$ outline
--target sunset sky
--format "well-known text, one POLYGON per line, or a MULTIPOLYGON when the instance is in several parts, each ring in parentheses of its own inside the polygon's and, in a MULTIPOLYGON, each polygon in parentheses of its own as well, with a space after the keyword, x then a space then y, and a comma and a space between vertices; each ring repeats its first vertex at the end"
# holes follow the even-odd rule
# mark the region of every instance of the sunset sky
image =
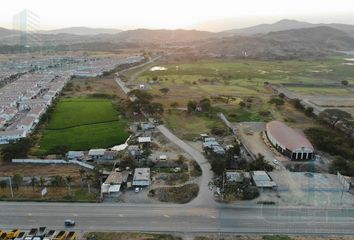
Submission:
POLYGON ((198 27, 208 30, 207 24, 217 20, 222 25, 223 20, 233 20, 236 27, 243 27, 264 22, 272 22, 284 18, 289 18, 314 22, 338 22, 354 24, 354 0, 348 0, 249 0, 245 1, 233 0, 149 0, 89 0, 20 0, 2 1, 0 12, 0 26, 12 29, 12 16, 24 9, 28 9, 40 16, 41 29, 49 29, 76 26, 99 27, 128 29, 141 27, 146 28, 191 28, 198 27))

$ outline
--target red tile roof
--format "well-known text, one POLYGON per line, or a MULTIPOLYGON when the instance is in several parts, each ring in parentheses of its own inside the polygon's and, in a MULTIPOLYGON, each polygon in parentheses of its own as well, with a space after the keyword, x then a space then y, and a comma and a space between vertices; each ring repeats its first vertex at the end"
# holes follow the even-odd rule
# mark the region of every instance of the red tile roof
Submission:
POLYGON ((291 151, 292 151, 303 148, 308 148, 314 150, 314 147, 300 130, 296 130, 279 121, 274 121, 267 123, 266 128, 267 132, 271 134, 276 140, 279 144, 283 145, 283 146, 291 151))

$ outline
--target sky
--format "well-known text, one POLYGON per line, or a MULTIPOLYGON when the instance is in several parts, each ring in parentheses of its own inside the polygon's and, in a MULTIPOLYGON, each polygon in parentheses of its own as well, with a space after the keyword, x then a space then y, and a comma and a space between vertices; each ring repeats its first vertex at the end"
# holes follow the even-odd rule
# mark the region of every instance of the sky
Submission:
POLYGON ((215 30, 220 27, 227 22, 235 27, 244 27, 265 22, 267 23, 286 18, 308 21, 315 23, 324 22, 337 22, 354 24, 354 0, 7 0, 2 1, 0 11, 0 27, 12 28, 12 19, 14 15, 26 8, 40 16, 40 25, 43 30, 76 26, 98 27, 126 29, 139 28, 166 29, 189 28, 200 28, 204 30, 215 30), (216 26, 214 21, 219 22, 221 26, 216 26))

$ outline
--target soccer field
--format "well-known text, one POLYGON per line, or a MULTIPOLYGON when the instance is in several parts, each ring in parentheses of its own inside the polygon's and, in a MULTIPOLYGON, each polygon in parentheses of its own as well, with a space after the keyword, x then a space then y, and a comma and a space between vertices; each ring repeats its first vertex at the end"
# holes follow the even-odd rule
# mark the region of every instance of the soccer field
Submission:
POLYGON ((73 98, 69 99, 63 99, 59 101, 52 115, 47 127, 43 132, 40 143, 40 147, 35 151, 41 154, 46 154, 55 153, 58 148, 65 148, 69 150, 87 150, 91 148, 108 148, 124 142, 130 134, 126 131, 127 125, 127 121, 120 117, 117 111, 113 108, 112 103, 108 100, 103 99, 81 98, 73 98))

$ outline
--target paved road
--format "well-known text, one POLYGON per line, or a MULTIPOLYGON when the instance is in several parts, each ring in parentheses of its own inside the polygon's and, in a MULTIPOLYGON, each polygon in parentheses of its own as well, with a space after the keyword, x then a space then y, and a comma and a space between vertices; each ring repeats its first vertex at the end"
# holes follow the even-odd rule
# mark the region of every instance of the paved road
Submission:
POLYGON ((343 210, 339 209, 282 208, 268 206, 264 207, 230 206, 218 204, 216 208, 207 208, 188 205, 160 204, 155 205, 143 204, 94 204, 60 203, 32 203, 0 202, 0 227, 7 229, 15 228, 28 229, 32 227, 45 226, 56 229, 62 229, 64 220, 68 218, 76 219, 77 225, 73 230, 80 231, 146 231, 191 233, 198 232, 250 233, 315 234, 354 234, 354 209, 343 210))

